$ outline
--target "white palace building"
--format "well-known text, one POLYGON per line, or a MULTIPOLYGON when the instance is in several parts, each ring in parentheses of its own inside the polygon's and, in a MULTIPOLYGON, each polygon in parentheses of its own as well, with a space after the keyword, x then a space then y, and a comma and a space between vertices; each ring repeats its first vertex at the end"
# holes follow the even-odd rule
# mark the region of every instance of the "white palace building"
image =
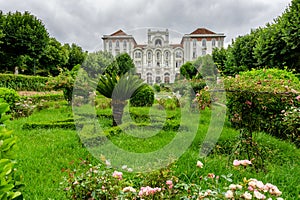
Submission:
POLYGON ((148 30, 148 40, 146 44, 138 44, 132 35, 128 35, 124 31, 119 30, 110 35, 105 35, 102 37, 103 41, 104 51, 107 51, 111 53, 115 56, 121 53, 128 53, 134 61, 136 67, 136 71, 139 76, 149 84, 158 83, 174 83, 176 77, 180 72, 180 66, 186 62, 196 60, 198 56, 202 56, 208 54, 212 54, 213 48, 219 48, 223 47, 225 35, 222 33, 216 33, 204 28, 199 28, 189 34, 185 34, 182 38, 180 44, 171 44, 170 41, 168 29, 164 30, 148 30))

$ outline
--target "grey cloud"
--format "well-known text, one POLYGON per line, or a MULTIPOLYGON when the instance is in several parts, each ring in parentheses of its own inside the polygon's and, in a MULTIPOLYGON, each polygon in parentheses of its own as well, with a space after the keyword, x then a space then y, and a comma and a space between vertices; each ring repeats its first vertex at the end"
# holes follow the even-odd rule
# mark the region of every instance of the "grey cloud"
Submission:
MULTIPOLYGON (((81 46, 86 50, 93 51, 101 49, 101 36, 105 34, 110 34, 119 29, 134 33, 145 34, 145 29, 136 29, 143 27, 160 27, 167 28, 183 33, 189 33, 199 27, 206 27, 216 32, 225 32, 227 44, 236 36, 248 33, 251 28, 262 26, 282 13, 291 0, 267 0, 263 1, 257 0, 174 0, 114 0, 106 1, 102 0, 98 1, 90 0, 51 0, 47 1, 33 0, 22 1, 16 0, 5 1, 1 0, 0 6, 4 12, 13 11, 17 10, 22 11, 28 10, 42 20, 51 35, 63 43, 75 43, 81 46)), ((144 36, 146 41, 146 34, 144 36)))

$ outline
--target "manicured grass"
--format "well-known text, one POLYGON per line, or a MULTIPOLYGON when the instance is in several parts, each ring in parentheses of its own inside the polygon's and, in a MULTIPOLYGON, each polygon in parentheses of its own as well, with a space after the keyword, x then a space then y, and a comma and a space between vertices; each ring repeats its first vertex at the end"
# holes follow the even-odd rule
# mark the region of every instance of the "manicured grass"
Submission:
MULTIPOLYGON (((293 145, 287 142, 279 140, 263 133, 259 133, 256 137, 259 144, 264 147, 266 156, 265 158, 266 172, 256 172, 250 168, 244 169, 236 169, 232 167, 232 160, 228 160, 229 156, 237 142, 237 138, 239 132, 231 128, 228 122, 225 123, 220 137, 216 146, 208 156, 201 158, 199 154, 204 139, 206 135, 211 117, 211 111, 205 110, 200 113, 200 120, 191 117, 187 120, 182 120, 182 125, 189 127, 196 122, 198 130, 191 144, 188 149, 184 151, 183 155, 177 159, 178 152, 173 152, 176 160, 170 167, 174 175, 188 183, 197 180, 201 176, 205 176, 209 173, 213 173, 217 175, 222 175, 233 174, 233 179, 235 183, 241 182, 244 177, 249 178, 255 178, 261 180, 265 183, 269 182, 276 185, 283 193, 283 198, 288 199, 295 199, 299 198, 300 188, 299 184, 300 180, 300 150, 293 145), (195 173, 195 168, 197 160, 201 160, 204 164, 204 168, 199 172, 195 173)), ((60 188, 60 184, 65 174, 62 170, 70 167, 70 162, 88 158, 93 164, 98 162, 82 145, 76 131, 59 129, 52 129, 22 130, 22 125, 26 122, 36 122, 60 120, 72 117, 72 109, 66 106, 62 106, 59 108, 51 108, 35 113, 30 117, 12 121, 8 124, 8 128, 14 130, 14 134, 19 137, 18 144, 19 148, 17 154, 17 165, 18 171, 22 174, 25 185, 23 194, 26 199, 66 199, 62 188, 60 188)), ((127 152, 152 152, 160 149, 172 141, 175 137, 185 145, 185 140, 194 131, 187 129, 178 131, 158 130, 156 135, 146 127, 131 128, 133 129, 123 130, 119 135, 113 135, 109 137, 113 144, 123 149, 127 152)), ((103 115, 98 119, 104 130, 110 129, 111 118, 108 117, 111 113, 110 109, 97 111, 103 115)), ((178 114, 176 110, 174 111, 169 111, 164 115, 157 111, 158 115, 155 115, 156 111, 153 111, 153 118, 156 121, 164 120, 167 116, 172 120, 178 120, 178 114)), ((137 108, 130 111, 146 116, 149 110, 145 109, 137 108)), ((99 156, 101 152, 97 152, 97 147, 90 148, 99 156)), ((128 175, 134 178, 134 173, 128 175)), ((192 117, 198 115, 191 113, 192 117)), ((135 182, 142 182, 137 179, 135 182)))

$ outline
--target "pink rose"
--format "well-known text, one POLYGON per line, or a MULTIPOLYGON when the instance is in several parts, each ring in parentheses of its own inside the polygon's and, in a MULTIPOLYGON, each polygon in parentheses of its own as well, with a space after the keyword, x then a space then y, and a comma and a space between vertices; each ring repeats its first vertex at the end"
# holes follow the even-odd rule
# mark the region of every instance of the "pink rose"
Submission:
POLYGON ((239 160, 234 160, 233 163, 234 166, 239 166, 241 164, 239 160))

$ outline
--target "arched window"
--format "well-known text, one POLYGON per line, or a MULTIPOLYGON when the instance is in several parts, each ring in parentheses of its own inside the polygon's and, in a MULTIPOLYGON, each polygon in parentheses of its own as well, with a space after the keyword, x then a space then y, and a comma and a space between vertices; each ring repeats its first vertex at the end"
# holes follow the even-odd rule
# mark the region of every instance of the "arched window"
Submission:
POLYGON ((196 47, 197 42, 196 39, 193 39, 193 48, 197 48, 196 47))
POLYGON ((162 46, 162 42, 161 39, 156 39, 155 42, 155 46, 162 46))
POLYGON ((142 53, 140 51, 136 51, 135 54, 135 58, 141 58, 142 53))
POLYGON ((216 40, 214 39, 212 39, 212 47, 214 48, 216 45, 216 40))
POLYGON ((152 60, 152 53, 149 51, 147 55, 148 56, 148 60, 152 60))
POLYGON ((182 58, 182 52, 180 51, 176 51, 176 58, 182 58))
POLYGON ((202 47, 206 47, 206 39, 202 39, 202 47))
POLYGON ((156 53, 156 59, 159 60, 161 59, 161 55, 159 51, 156 53))
POLYGON ((170 74, 169 73, 165 73, 164 76, 164 83, 170 83, 170 74))
POLYGON ((119 41, 117 39, 116 44, 116 48, 119 48, 119 41))
POLYGON ((165 59, 168 60, 169 60, 169 52, 167 50, 165 53, 165 59))
POLYGON ((123 49, 126 50, 127 48, 127 43, 124 39, 123 44, 123 49))
POLYGON ((151 73, 147 73, 146 77, 147 75, 147 82, 148 84, 152 84, 153 80, 152 82, 152 74, 151 73))
POLYGON ((109 41, 109 49, 112 49, 112 41, 109 41))

